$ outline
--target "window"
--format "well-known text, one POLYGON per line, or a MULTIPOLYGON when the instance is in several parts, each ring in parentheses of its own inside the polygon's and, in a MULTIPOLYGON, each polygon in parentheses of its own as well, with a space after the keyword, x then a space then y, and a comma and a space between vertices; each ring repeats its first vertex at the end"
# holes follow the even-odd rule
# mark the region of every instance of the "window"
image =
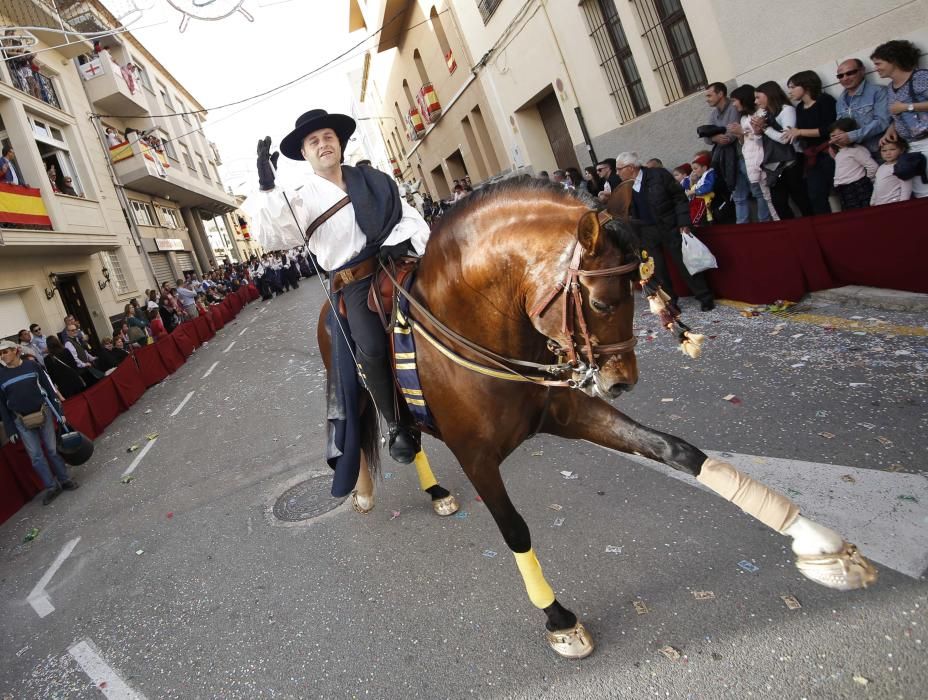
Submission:
POLYGON ((635 3, 644 32, 642 36, 649 47, 655 63, 655 69, 664 90, 669 103, 705 88, 707 82, 702 64, 680 0, 636 0, 635 3))
POLYGON ((189 150, 185 144, 180 144, 181 152, 185 163, 190 171, 197 173, 192 159, 189 150))
POLYGON ((143 65, 138 62, 134 57, 130 57, 132 62, 138 69, 138 73, 140 81, 142 84, 148 91, 153 92, 152 85, 146 69, 143 65))
POLYGON ((170 112, 174 112, 175 110, 174 106, 167 91, 166 87, 159 83, 158 82, 158 87, 159 91, 162 101, 165 106, 170 112))
POLYGON ((178 161, 178 156, 173 144, 173 140, 169 138, 163 138, 162 141, 165 151, 169 158, 175 161, 178 161))
POLYGON ((483 20, 484 24, 486 24, 494 13, 502 0, 477 0, 477 4, 483 20))
POLYGON ((122 295, 128 293, 129 286, 118 255, 117 251, 105 251, 101 253, 103 258, 103 262, 110 275, 110 281, 117 295, 122 295))
POLYGON ((137 224, 145 226, 158 226, 154 210, 150 203, 129 199, 137 224))
POLYGON ((179 110, 182 114, 181 113, 182 118, 187 124, 191 124, 190 114, 186 114, 187 109, 183 103, 179 101, 179 110))
POLYGON ((649 103, 640 78, 638 70, 619 17, 614 0, 587 0, 582 4, 590 32, 590 36, 595 46, 611 90, 611 94, 623 123, 650 111, 649 103))
POLYGON ((214 163, 213 166, 214 178, 218 185, 222 186, 222 182, 218 169, 214 163))
POLYGON ((206 161, 198 151, 196 154, 199 167, 201 173, 205 179, 209 180, 210 178, 209 172, 206 165, 206 161))
POLYGON ((158 208, 161 218, 162 225, 166 228, 177 229, 181 228, 177 215, 177 211, 169 207, 159 206, 158 208))
POLYGON ((58 126, 42 118, 28 116, 29 121, 32 128, 35 141, 46 171, 56 192, 69 195, 83 197, 85 193, 70 153, 63 127, 58 126))

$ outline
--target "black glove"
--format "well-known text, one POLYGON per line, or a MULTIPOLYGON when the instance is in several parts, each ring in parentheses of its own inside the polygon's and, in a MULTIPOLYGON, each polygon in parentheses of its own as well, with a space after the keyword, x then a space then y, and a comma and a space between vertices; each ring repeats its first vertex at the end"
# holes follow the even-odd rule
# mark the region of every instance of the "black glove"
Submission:
POLYGON ((262 190, 270 190, 274 188, 275 184, 275 173, 279 152, 276 151, 270 156, 271 137, 267 136, 257 142, 257 167, 259 178, 259 188, 262 190))

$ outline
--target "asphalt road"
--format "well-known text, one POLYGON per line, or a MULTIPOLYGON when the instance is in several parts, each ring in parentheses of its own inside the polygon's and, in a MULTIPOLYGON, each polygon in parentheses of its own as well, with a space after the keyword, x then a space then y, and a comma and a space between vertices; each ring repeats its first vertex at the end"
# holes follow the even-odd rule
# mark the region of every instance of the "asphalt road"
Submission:
POLYGON ((593 445, 540 436, 523 445, 503 466, 509 492, 532 531, 538 557, 560 600, 582 618, 598 644, 595 654, 580 663, 557 658, 543 640, 544 615, 532 607, 494 523, 444 445, 426 441, 434 470, 463 505, 458 517, 438 518, 417 486, 415 470, 386 461, 374 512, 361 517, 344 504, 308 522, 282 523, 270 510, 284 491, 314 477, 317 509, 329 507, 323 456, 324 378, 313 332, 321 295, 315 279, 271 302, 254 302, 170 378, 151 390, 100 437, 93 460, 75 471, 83 487, 44 507, 36 500, 0 527, 0 698, 461 698, 925 698, 928 694, 927 642, 928 490, 926 450, 926 319, 911 314, 817 306, 786 316, 743 317, 730 305, 702 315, 687 304, 686 317, 710 336, 703 359, 687 360, 645 314, 637 317, 641 382, 619 407, 643 423, 679 435, 789 492, 808 513, 851 536, 881 564, 877 587, 850 593, 831 592, 806 580, 794 568, 787 541, 723 501, 659 466, 617 455, 593 445), (794 595, 802 608, 789 610, 782 595, 794 595), (681 658, 669 659, 658 650, 671 645, 681 658), (41 528, 34 542, 22 542, 31 527, 41 528))

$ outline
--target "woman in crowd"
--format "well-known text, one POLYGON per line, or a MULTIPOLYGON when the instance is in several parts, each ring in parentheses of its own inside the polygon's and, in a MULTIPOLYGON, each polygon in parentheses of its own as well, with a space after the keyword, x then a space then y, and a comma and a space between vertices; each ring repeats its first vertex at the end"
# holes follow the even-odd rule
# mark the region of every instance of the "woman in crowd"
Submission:
MULTIPOLYGON (((887 87, 889 108, 892 120, 881 142, 881 146, 885 143, 901 139, 907 142, 909 152, 922 153, 928 158, 928 70, 918 68, 920 51, 912 42, 904 40, 893 40, 878 46, 870 57, 879 76, 891 82, 887 87)), ((928 197, 928 185, 917 176, 911 180, 913 196, 917 197, 928 197)))
MULTIPOLYGON (((738 137, 742 147, 738 165, 742 175, 748 179, 750 190, 756 202, 758 223, 778 219, 775 212, 771 213, 773 207, 770 191, 765 182, 762 167, 764 157, 763 134, 755 132, 752 126, 752 117, 763 115, 756 105, 755 98, 755 87, 746 83, 734 89, 729 96, 733 105, 740 116, 740 122, 728 125, 728 132, 738 137)), ((750 223, 750 207, 748 201, 735 199, 737 223, 750 223)))
POLYGON ((829 199, 834 177, 834 161, 828 153, 829 141, 829 129, 836 119, 836 100, 822 90, 821 80, 815 71, 807 70, 795 74, 789 78, 787 85, 790 97, 796 103, 796 126, 787 130, 787 139, 793 143, 800 143, 804 157, 803 174, 813 214, 831 214, 829 199))
POLYGON ((161 317, 159 309, 157 308, 147 310, 149 322, 150 331, 155 341, 168 334, 161 317))
POLYGON ((106 372, 115 368, 130 354, 121 347, 117 347, 113 338, 109 337, 102 338, 102 347, 97 354, 98 359, 96 365, 99 370, 106 372))
POLYGON ((566 174, 567 182, 569 182, 569 189, 574 190, 583 187, 583 179, 578 169, 574 167, 570 167, 565 170, 566 174))
POLYGON ((894 169, 896 162, 901 155, 906 152, 908 145, 905 141, 897 137, 895 141, 888 141, 882 144, 880 151, 883 162, 877 170, 870 205, 873 206, 909 200, 912 196, 913 180, 902 180, 895 176, 894 169))
POLYGON ((148 331, 146 323, 140 318, 136 316, 135 309, 130 303, 125 306, 125 323, 128 327, 128 337, 130 342, 145 346, 148 342, 148 331))
MULTIPOLYGON (((774 81, 767 81, 755 87, 755 97, 758 113, 750 119, 755 133, 762 133, 764 137, 783 144, 789 143, 788 131, 796 126, 796 112, 779 84, 774 81)), ((803 178, 802 160, 799 145, 795 143, 793 147, 796 154, 794 163, 781 170, 778 177, 771 187, 771 196, 775 211, 780 219, 788 219, 795 218, 789 200, 794 203, 802 216, 812 215, 812 209, 803 178)))
POLYGON ((587 166, 584 170, 583 178, 585 182, 585 186, 587 191, 591 196, 596 197, 603 188, 603 181, 596 172, 595 166, 587 166))
POLYGON ((45 359, 46 370, 54 384, 65 398, 69 398, 83 391, 87 385, 80 374, 72 356, 64 347, 58 337, 50 334, 47 338, 47 344, 48 354, 45 359))

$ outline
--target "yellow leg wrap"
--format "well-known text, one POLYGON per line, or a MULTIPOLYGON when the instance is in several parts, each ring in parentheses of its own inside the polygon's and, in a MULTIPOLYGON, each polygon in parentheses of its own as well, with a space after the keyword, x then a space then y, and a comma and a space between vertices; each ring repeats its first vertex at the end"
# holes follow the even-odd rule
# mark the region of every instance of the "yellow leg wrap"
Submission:
POLYGON ((438 483, 432 471, 427 457, 424 450, 420 450, 415 457, 415 465, 420 483, 421 490, 426 490, 438 484, 438 483))
POLYGON ((739 472, 730 464, 709 457, 703 465, 697 480, 737 506, 769 527, 781 533, 794 523, 799 514, 799 508, 787 497, 739 472))
POLYGON ((529 598, 536 607, 543 609, 551 605, 555 600, 555 594, 543 575, 540 565, 534 551, 531 549, 523 553, 513 553, 518 567, 524 581, 529 598))

